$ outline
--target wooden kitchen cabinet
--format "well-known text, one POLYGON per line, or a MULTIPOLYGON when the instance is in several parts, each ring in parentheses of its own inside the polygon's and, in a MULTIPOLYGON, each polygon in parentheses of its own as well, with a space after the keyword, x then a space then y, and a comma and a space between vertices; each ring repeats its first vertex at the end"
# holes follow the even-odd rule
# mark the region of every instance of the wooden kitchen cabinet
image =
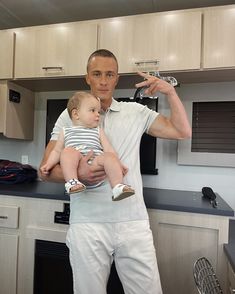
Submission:
POLYGON ((159 60, 159 71, 187 70, 200 69, 201 47, 201 11, 178 11, 176 12, 169 12, 149 14, 107 19, 99 22, 99 33, 98 44, 99 48, 106 48, 114 52, 119 62, 119 73, 130 73, 134 72, 138 69, 134 62, 146 60, 159 60))
POLYGON ((91 21, 85 21, 83 22, 70 23, 62 24, 50 25, 33 27, 16 30, 15 66, 15 78, 31 78, 48 77, 75 76, 84 75, 86 72, 86 64, 89 56, 97 47, 97 26, 95 22, 91 21))
POLYGON ((63 211, 63 201, 37 198, 0 195, 0 215, 5 216, 5 214, 1 212, 1 207, 17 207, 20 214, 19 217, 19 224, 17 229, 11 228, 6 228, 6 226, 1 226, 2 219, 0 217, 0 286, 0 294, 34 294, 34 270, 35 248, 35 240, 47 240, 57 242, 65 243, 66 234, 68 227, 68 225, 54 223, 54 215, 55 211, 63 211))
POLYGON ((34 128, 34 114, 35 96, 34 92, 31 91, 8 81, 0 81, 0 133, 1 133, 8 138, 29 140, 33 140, 34 128), (18 102, 10 101, 10 92, 11 90, 14 96, 17 92, 20 96, 20 101, 18 102))
POLYGON ((204 10, 204 41, 203 48, 204 52, 203 63, 203 68, 227 68, 235 66, 235 37, 234 39, 235 31, 235 4, 230 6, 215 7, 204 10))
POLYGON ((0 79, 9 79, 13 77, 13 67, 14 49, 14 35, 13 31, 9 30, 0 30, 0 79))
POLYGON ((1 233, 1 227, 0 229, 0 261, 1 265, 0 270, 0 294, 16 294, 17 284, 17 261, 18 255, 17 251, 18 245, 18 236, 14 234, 6 233, 1 233))
POLYGON ((0 265, 1 263, 0 270, 0 294, 17 294, 17 277, 18 255, 18 236, 17 232, 18 224, 18 213, 19 211, 17 206, 2 205, 0 203, 0 265))
POLYGON ((186 294, 198 294, 193 277, 193 264, 198 258, 204 256, 208 258, 211 262, 216 271, 225 294, 227 287, 227 278, 226 280, 227 267, 225 254, 223 248, 223 244, 228 242, 228 229, 229 221, 228 217, 203 214, 160 210, 148 209, 150 224, 153 234, 158 261, 159 270, 163 289, 163 293, 170 294, 175 294, 177 288, 177 293, 186 294))

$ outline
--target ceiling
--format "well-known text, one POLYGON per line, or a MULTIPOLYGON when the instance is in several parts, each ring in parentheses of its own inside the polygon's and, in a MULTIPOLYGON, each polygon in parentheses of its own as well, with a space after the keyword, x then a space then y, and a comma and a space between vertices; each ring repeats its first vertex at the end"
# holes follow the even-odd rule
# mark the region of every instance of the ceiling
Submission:
POLYGON ((175 10, 224 5, 231 4, 235 4, 235 0, 155 0, 66 0, 0 0, 0 29, 5 29, 48 24, 95 19, 110 17, 129 15, 175 10))

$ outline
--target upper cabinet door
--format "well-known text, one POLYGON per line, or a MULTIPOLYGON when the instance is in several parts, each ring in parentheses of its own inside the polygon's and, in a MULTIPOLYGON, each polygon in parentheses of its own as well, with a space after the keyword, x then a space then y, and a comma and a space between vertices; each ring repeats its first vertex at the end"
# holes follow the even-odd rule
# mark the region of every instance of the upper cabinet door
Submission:
POLYGON ((2 80, 4 81, 0 81, 0 131, 5 137, 15 139, 29 140, 33 140, 34 130, 34 115, 35 95, 32 91, 27 89, 8 81, 2 80), (19 102, 14 102, 9 99, 9 93, 11 89, 14 92, 19 94, 20 98, 19 102))
POLYGON ((34 27, 16 30, 16 41, 15 64, 15 78, 53 77, 60 76, 71 76, 84 75, 86 72, 86 63, 89 56, 93 51, 97 49, 97 27, 96 23, 91 21, 92 22, 81 22, 34 27))
POLYGON ((209 9, 204 11, 204 49, 203 68, 235 67, 235 39, 234 37, 235 31, 235 5, 231 6, 225 7, 218 7, 209 9))
POLYGON ((14 42, 14 35, 13 31, 7 30, 4 30, 0 31, 0 79, 8 79, 13 77, 13 62, 14 42))
POLYGON ((159 13, 116 18, 104 20, 100 22, 99 37, 99 48, 106 48, 114 52, 118 59, 119 63, 119 72, 124 73, 135 72, 137 69, 135 63, 141 61, 159 61, 159 70, 164 71, 200 69, 201 54, 201 11, 177 11, 175 12, 159 13))

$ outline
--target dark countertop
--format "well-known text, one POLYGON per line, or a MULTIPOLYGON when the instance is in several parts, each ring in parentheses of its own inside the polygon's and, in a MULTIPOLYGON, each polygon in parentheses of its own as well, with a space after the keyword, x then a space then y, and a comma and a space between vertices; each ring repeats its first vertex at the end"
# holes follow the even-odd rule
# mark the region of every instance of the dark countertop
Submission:
MULTIPOLYGON (((149 188, 144 188, 144 198, 147 208, 151 209, 155 209, 176 211, 197 213, 206 214, 226 216, 234 216, 234 212, 230 206, 217 194, 217 199, 218 205, 215 209, 206 198, 205 200, 201 192, 185 191, 161 189, 149 188)), ((18 196, 25 197, 31 197, 36 198, 60 200, 65 201, 69 201, 69 197, 64 191, 64 183, 58 183, 44 182, 38 181, 31 183, 27 184, 23 184, 9 185, 0 184, 0 195, 18 196)))
POLYGON ((69 201, 69 196, 65 193, 64 184, 60 183, 36 181, 37 182, 19 184, 9 185, 4 184, 0 184, 0 195, 18 196, 25 197, 36 198, 49 199, 56 200, 69 201))
POLYGON ((201 192, 188 191, 174 190, 160 189, 148 188, 144 188, 144 197, 147 208, 151 208, 165 210, 177 211, 207 214, 226 216, 234 216, 234 212, 232 208, 216 193, 216 197, 218 204, 217 208, 214 208, 211 204, 209 200, 203 197, 201 192))

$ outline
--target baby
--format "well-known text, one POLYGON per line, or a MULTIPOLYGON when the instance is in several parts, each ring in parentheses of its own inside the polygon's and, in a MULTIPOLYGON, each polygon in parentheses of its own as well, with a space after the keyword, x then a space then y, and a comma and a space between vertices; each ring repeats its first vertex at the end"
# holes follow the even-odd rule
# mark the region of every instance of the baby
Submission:
POLYGON ((68 194, 81 192, 85 190, 86 186, 78 180, 78 175, 77 170, 82 156, 87 154, 92 149, 94 153, 94 157, 87 163, 93 165, 98 165, 103 167, 111 185, 113 194, 112 199, 114 201, 121 200, 135 194, 134 189, 130 186, 123 183, 123 176, 127 173, 127 169, 120 161, 115 151, 108 140, 102 128, 99 127, 101 106, 99 98, 95 97, 87 92, 77 92, 68 100, 67 109, 72 121, 72 127, 64 127, 62 132, 60 134, 58 140, 47 161, 40 169, 42 173, 48 174, 53 167, 57 164, 60 163, 66 183, 65 184, 65 188, 68 194))

